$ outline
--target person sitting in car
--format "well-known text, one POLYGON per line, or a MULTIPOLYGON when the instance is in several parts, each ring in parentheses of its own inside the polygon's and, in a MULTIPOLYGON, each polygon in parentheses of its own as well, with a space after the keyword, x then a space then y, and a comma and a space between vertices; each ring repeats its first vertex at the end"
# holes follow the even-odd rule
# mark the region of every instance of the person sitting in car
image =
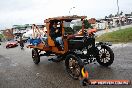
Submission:
POLYGON ((62 32, 61 28, 59 28, 57 27, 57 23, 54 22, 50 30, 50 35, 52 39, 58 43, 59 43, 59 44, 63 50, 63 43, 62 36, 62 32))

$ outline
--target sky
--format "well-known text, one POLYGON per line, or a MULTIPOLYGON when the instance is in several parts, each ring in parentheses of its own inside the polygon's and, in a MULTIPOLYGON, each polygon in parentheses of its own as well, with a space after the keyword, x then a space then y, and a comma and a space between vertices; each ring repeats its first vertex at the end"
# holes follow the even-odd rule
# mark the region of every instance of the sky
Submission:
MULTIPOLYGON (((72 15, 85 15, 89 18, 104 18, 104 17, 109 15, 110 14, 116 14, 118 10, 117 9, 117 0, 4 0, 0 0, 0 29, 3 29, 12 27, 12 25, 16 25, 31 24, 33 23, 38 24, 42 24, 44 23, 44 19, 51 17, 61 16, 72 15), (73 8, 74 7, 76 8, 73 8)), ((132 0, 118 0, 119 1, 120 11, 122 11, 125 13, 131 13, 132 11, 132 0)))

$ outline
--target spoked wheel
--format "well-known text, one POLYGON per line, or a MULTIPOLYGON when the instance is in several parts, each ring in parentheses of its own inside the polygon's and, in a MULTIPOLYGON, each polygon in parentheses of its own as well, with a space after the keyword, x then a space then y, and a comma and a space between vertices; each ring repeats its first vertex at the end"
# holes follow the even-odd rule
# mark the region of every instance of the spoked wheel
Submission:
POLYGON ((76 55, 71 55, 73 54, 69 55, 66 57, 65 63, 66 69, 68 73, 72 78, 77 80, 78 78, 79 80, 79 76, 81 75, 81 70, 83 66, 83 64, 80 58, 75 56, 76 55))
POLYGON ((99 51, 99 57, 97 58, 97 62, 101 65, 106 67, 111 65, 113 63, 114 59, 114 54, 111 48, 107 46, 102 46, 100 50, 99 51))
POLYGON ((37 49, 32 49, 32 58, 34 63, 37 64, 40 62, 40 57, 37 49))

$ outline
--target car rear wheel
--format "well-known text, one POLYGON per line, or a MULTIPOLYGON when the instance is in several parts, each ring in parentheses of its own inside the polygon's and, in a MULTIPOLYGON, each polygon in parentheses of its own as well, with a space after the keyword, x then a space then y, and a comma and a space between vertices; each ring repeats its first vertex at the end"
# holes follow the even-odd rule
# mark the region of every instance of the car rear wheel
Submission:
POLYGON ((37 49, 32 49, 32 58, 34 63, 37 64, 40 62, 40 57, 37 49))
POLYGON ((7 50, 9 47, 10 46, 6 46, 7 50))

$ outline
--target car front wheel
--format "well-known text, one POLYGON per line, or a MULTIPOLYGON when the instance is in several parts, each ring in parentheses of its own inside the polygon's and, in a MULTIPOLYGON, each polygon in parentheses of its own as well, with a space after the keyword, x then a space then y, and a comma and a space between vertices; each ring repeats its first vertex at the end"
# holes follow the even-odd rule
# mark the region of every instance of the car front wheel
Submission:
POLYGON ((101 46, 101 49, 99 51, 99 56, 97 58, 97 62, 101 65, 107 67, 111 65, 113 63, 114 59, 114 54, 111 48, 107 46, 101 46))

